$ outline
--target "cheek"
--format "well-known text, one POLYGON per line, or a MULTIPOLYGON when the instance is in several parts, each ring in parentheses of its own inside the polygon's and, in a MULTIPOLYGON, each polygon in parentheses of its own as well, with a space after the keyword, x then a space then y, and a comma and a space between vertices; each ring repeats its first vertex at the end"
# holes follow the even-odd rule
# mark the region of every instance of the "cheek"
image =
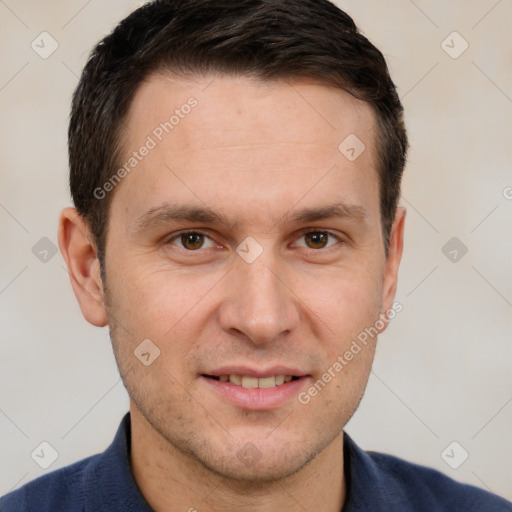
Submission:
POLYGON ((303 288, 304 303, 321 319, 325 329, 330 333, 336 344, 340 339, 344 342, 357 336, 360 331, 373 324, 379 317, 381 302, 381 282, 375 274, 364 268, 358 269, 351 268, 335 272, 321 280, 304 280, 307 286, 303 288))
POLYGON ((113 274, 109 280, 109 287, 113 301, 113 313, 119 317, 134 338, 141 339, 150 338, 163 348, 170 343, 176 348, 181 340, 189 342, 202 330, 201 317, 204 313, 204 308, 208 303, 208 295, 222 276, 216 273, 197 275, 167 269, 146 271, 144 268, 138 269, 133 265, 132 270, 121 274, 113 274))
MULTIPOLYGON (((198 312, 204 309, 227 283, 221 282, 226 271, 204 272, 193 273, 189 270, 171 269, 167 266, 154 265, 146 268, 136 261, 132 261, 109 272, 109 287, 115 308, 132 325, 151 331, 154 336, 161 337, 182 323, 191 324, 190 318, 195 316, 197 321, 198 312)), ((372 268, 371 262, 366 260, 363 264, 340 266, 329 269, 317 269, 305 271, 301 269, 290 270, 286 277, 286 281, 305 308, 310 310, 320 319, 324 321, 328 330, 354 334, 351 330, 366 326, 365 322, 372 321, 379 315, 381 296, 381 277, 372 268)))

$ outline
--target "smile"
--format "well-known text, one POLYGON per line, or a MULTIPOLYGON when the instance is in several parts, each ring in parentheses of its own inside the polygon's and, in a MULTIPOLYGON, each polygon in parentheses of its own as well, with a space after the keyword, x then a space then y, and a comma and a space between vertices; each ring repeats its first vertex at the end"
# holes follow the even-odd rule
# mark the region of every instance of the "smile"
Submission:
POLYGON ((232 374, 226 375, 215 376, 211 375, 205 375, 205 377, 217 380, 221 382, 229 382, 237 386, 240 386, 247 389, 266 389, 276 387, 292 381, 299 378, 291 375, 278 375, 259 378, 253 376, 232 374))
MULTIPOLYGON (((223 402, 229 403, 237 408, 249 410, 272 410, 280 408, 293 399, 311 382, 311 375, 293 375, 287 372, 285 373, 276 368, 275 373, 271 371, 259 372, 248 370, 235 373, 227 373, 227 367, 224 371, 214 372, 218 375, 213 375, 209 373, 200 375, 201 380, 210 392, 214 393, 223 402), (246 373, 253 373, 251 376, 246 373)), ((299 371, 293 373, 301 374, 299 371)))

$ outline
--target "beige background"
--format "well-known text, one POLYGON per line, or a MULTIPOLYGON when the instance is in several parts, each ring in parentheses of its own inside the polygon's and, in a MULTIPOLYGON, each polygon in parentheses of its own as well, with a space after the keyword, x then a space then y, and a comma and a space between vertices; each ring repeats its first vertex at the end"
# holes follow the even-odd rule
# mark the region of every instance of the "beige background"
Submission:
MULTIPOLYGON (((508 0, 451 1, 393 0, 354 0, 338 2, 384 53, 404 103, 412 148, 404 181, 402 204, 408 208, 406 244, 397 298, 405 307, 379 341, 376 361, 365 398, 347 430, 363 448, 382 451, 437 468, 453 478, 480 486, 512 499, 512 352, 510 340, 512 317, 512 214, 512 143, 512 2, 508 0), (470 456, 457 470, 447 466, 440 453, 453 441, 457 441, 470 456), (456 59, 446 53, 441 43, 455 30, 470 46, 456 59), (441 250, 455 236, 469 251, 454 263, 441 250)), ((33 246, 45 236, 56 245, 57 215, 68 203, 66 134, 70 97, 91 47, 139 2, 115 0, 48 0, 40 3, 27 0, 0 0, 0 117, 1 165, 0 218, 2 236, 0 295, 2 335, 0 367, 0 491, 1 495, 45 472, 29 456, 42 441, 48 441, 60 455, 48 471, 105 449, 129 403, 115 366, 107 330, 91 327, 81 316, 59 253, 42 263, 32 252, 33 246), (31 49, 31 42, 46 30, 60 46, 45 60, 31 49)), ((452 54, 462 49, 465 41, 452 35, 444 44, 452 54)), ((460 456, 459 447, 453 453, 452 461, 460 456)))

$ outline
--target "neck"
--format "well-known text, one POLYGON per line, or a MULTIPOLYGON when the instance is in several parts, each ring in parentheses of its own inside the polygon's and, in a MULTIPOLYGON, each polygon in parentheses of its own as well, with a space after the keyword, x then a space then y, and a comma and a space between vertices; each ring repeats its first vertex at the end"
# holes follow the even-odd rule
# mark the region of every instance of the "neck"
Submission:
POLYGON ((340 512, 344 503, 346 490, 343 468, 343 433, 339 434, 329 445, 312 460, 297 472, 283 479, 266 483, 234 480, 211 471, 189 455, 182 452, 165 440, 136 409, 131 408, 131 467, 136 483, 148 503, 155 512, 175 510, 219 512, 229 510, 260 512, 280 510, 291 512, 317 509, 320 503, 323 512, 340 512))

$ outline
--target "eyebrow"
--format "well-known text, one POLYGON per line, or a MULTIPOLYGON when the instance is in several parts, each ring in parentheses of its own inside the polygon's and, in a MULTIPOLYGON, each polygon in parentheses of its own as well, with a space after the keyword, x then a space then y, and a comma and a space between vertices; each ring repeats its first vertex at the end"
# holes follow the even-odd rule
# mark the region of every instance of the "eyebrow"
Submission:
MULTIPOLYGON (((179 205, 166 202, 156 207, 150 209, 140 216, 136 222, 136 231, 139 232, 148 229, 179 222, 194 222, 215 225, 223 225, 233 231, 240 223, 230 221, 224 214, 217 212, 206 206, 179 205)), ((358 220, 366 220, 368 214, 366 209, 360 206, 347 204, 342 202, 316 207, 309 207, 295 212, 291 211, 284 215, 275 225, 283 222, 296 223, 314 222, 336 218, 344 218, 358 220)))
POLYGON ((319 207, 312 207, 303 209, 293 214, 285 215, 284 219, 292 222, 299 223, 312 222, 336 218, 351 218, 357 220, 365 220, 367 217, 367 210, 360 206, 347 204, 342 202, 341 202, 319 207))

